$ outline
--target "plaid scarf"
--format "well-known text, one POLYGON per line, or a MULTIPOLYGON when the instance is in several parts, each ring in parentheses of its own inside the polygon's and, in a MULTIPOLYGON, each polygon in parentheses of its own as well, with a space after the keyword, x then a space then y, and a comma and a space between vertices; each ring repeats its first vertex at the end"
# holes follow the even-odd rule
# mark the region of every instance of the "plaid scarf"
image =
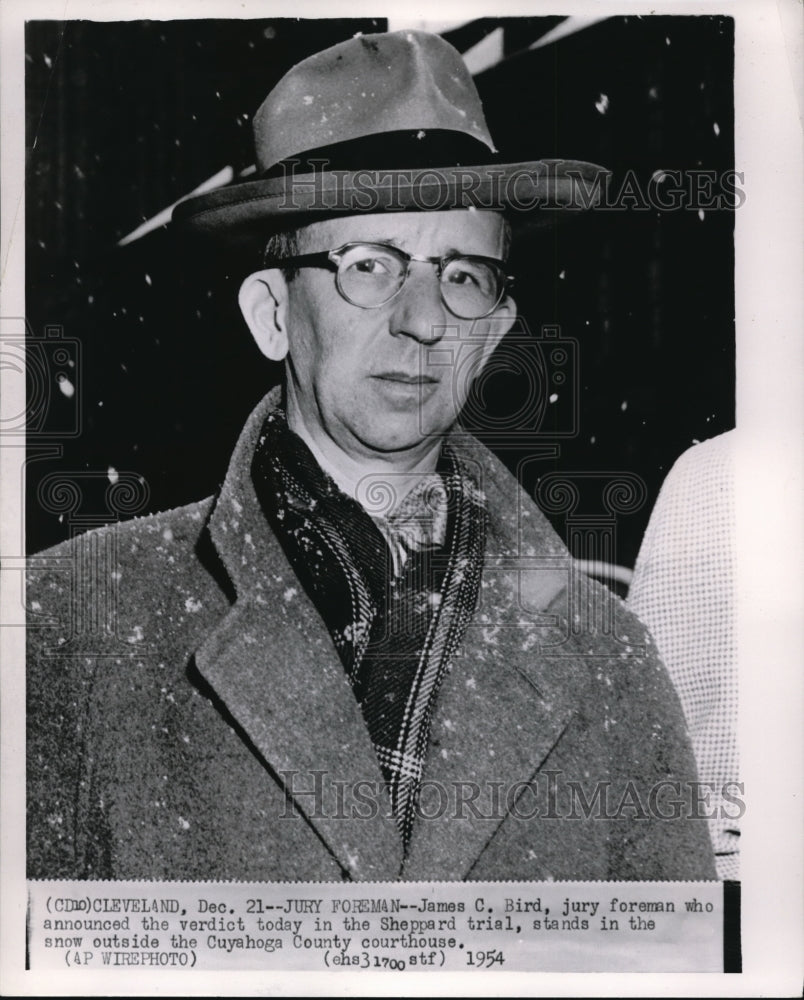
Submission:
POLYGON ((415 814, 433 712, 441 683, 477 604, 485 541, 486 499, 446 444, 435 473, 424 477, 389 517, 375 522, 357 501, 343 493, 321 469, 303 441, 288 428, 283 410, 277 409, 266 418, 252 465, 252 475, 261 506, 298 577, 325 621, 359 704, 389 789, 393 812, 407 850, 415 814))

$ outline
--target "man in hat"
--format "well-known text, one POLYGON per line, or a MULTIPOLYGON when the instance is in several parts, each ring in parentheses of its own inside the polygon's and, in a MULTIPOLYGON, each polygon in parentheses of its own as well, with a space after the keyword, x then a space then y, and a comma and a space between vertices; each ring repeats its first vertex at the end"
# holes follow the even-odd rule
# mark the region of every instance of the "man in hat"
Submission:
POLYGON ((176 219, 195 231, 263 249, 262 265, 242 281, 240 308, 261 352, 284 363, 285 381, 256 407, 239 440, 218 497, 81 537, 33 562, 28 602, 55 627, 29 630, 29 877, 302 880, 475 879, 688 879, 714 876, 706 825, 693 817, 695 768, 676 696, 645 630, 617 599, 576 573, 561 542, 501 462, 456 424, 469 387, 515 319, 505 264, 511 234, 506 212, 575 209, 601 169, 580 162, 497 164, 476 90, 458 53, 436 35, 407 32, 354 38, 301 62, 280 81, 254 117, 258 178, 184 203, 176 219), (89 634, 69 629, 88 586, 94 603, 111 595, 116 610, 112 627, 89 634), (596 627, 594 608, 610 610, 613 628, 596 627))

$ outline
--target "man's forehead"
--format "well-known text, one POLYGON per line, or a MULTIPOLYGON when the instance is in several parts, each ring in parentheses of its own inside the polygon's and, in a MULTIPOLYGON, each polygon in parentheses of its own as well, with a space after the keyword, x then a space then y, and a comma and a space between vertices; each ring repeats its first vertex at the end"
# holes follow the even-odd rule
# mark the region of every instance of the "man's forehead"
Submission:
POLYGON ((299 228, 298 239, 300 250, 330 249, 355 240, 389 242, 402 248, 423 252, 422 240, 428 244, 427 252, 432 254, 457 250, 464 252, 491 254, 498 253, 503 243, 504 219, 501 213, 484 210, 457 209, 444 211, 414 211, 354 214, 318 221, 299 228))

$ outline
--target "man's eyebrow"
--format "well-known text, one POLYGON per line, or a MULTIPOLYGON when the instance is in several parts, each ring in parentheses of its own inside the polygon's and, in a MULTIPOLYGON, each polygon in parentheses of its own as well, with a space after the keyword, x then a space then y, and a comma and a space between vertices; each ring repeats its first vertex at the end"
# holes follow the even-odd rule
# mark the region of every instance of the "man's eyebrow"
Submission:
POLYGON ((397 238, 380 235, 369 235, 362 238, 353 240, 352 242, 359 243, 364 243, 393 246, 399 249, 402 249, 397 238))
MULTIPOLYGON (((398 238, 382 236, 368 236, 363 239, 355 242, 368 243, 392 246, 400 250, 404 250, 398 238)), ((453 246, 449 246, 438 256, 444 258, 454 256, 484 256, 482 255, 474 254, 463 249, 453 246)), ((491 259, 497 259, 496 257, 491 259)))

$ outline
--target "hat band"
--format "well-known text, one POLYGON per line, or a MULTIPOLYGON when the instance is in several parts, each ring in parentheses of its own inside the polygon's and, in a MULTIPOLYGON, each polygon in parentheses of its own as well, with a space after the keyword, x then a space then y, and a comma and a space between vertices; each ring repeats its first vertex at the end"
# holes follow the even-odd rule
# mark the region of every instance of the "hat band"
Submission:
POLYGON ((500 156, 484 143, 465 133, 449 130, 405 130, 360 137, 305 151, 276 163, 260 175, 264 180, 301 174, 336 171, 383 170, 403 169, 414 170, 468 166, 498 162, 500 156))

